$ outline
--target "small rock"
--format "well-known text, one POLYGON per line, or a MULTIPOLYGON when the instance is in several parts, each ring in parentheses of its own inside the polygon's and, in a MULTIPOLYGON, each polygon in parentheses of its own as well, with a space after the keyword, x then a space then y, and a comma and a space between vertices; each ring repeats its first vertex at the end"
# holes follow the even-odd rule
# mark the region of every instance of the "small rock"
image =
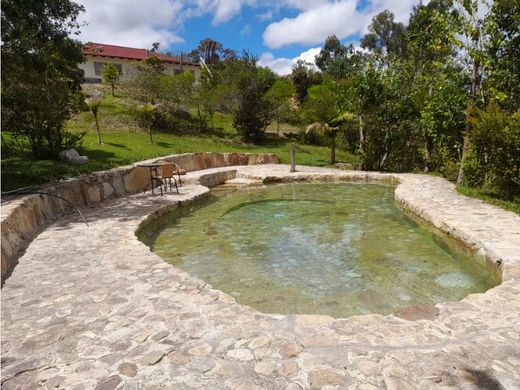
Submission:
POLYGON ((298 370, 298 364, 294 361, 284 361, 278 370, 279 374, 286 377, 291 377, 297 374, 298 370))
POLYGON ((320 389, 324 386, 328 385, 335 386, 340 386, 346 384, 346 379, 344 375, 339 374, 334 371, 326 369, 320 369, 309 372, 309 380, 311 389, 320 389))
POLYGON ((151 338, 152 340, 157 341, 162 339, 169 335, 171 333, 168 331, 163 330, 165 331, 160 331, 154 334, 151 338))
POLYGON ((118 371, 123 375, 130 377, 134 377, 137 373, 137 367, 135 364, 131 363, 123 363, 118 367, 118 371))
POLYGON ((150 336, 154 333, 154 329, 148 328, 146 329, 145 329, 137 336, 136 341, 140 343, 144 342, 150 336))
POLYGON ((255 338, 250 342, 248 346, 249 346, 250 349, 254 349, 258 348, 263 347, 269 344, 270 340, 268 337, 262 335, 255 338))
POLYGON ((177 365, 183 365, 189 362, 190 360, 189 358, 185 356, 181 353, 177 351, 173 351, 175 352, 171 352, 168 356, 170 363, 177 365))
POLYGON ((478 378, 477 378, 471 373, 467 371, 463 370, 458 370, 456 374, 457 378, 461 381, 468 384, 475 385, 473 384, 478 384, 478 378))
POLYGON ((396 378, 385 376, 383 377, 387 390, 412 390, 415 388, 409 384, 408 383, 396 378))
POLYGON ((58 309, 55 313, 58 318, 66 317, 67 316, 71 314, 72 310, 70 309, 58 309))
POLYGON ((203 356, 207 356, 212 350, 212 346, 204 342, 202 343, 189 349, 188 352, 190 355, 202 357, 203 356))
POLYGON ((276 366, 273 362, 266 361, 262 361, 255 364, 254 369, 256 373, 268 376, 272 374, 276 366))
POLYGON ((140 361, 143 365, 154 365, 158 363, 163 357, 164 353, 159 351, 155 351, 148 354, 141 358, 140 361))
POLYGON ((120 383, 121 379, 120 377, 116 375, 117 376, 112 376, 104 379, 98 382, 95 388, 95 390, 111 390, 115 389, 118 385, 120 383))
POLYGON ((211 370, 215 367, 216 363, 213 359, 209 357, 204 357, 206 358, 197 358, 193 359, 191 363, 191 367, 195 370, 200 371, 198 372, 204 373, 211 370))
POLYGON ((286 342, 280 347, 279 352, 282 357, 287 358, 293 357, 297 355, 300 351, 300 347, 296 343, 292 341, 287 341, 289 342, 286 342))
POLYGON ((371 376, 379 375, 381 371, 381 368, 379 364, 368 360, 364 360, 358 363, 358 368, 362 374, 368 377, 371 376))
POLYGON ((413 305, 397 310, 394 314, 395 316, 403 319, 411 321, 415 321, 424 319, 429 320, 434 320, 438 316, 440 311, 437 307, 433 306, 425 305, 413 305))
POLYGON ((64 161, 79 165, 86 164, 89 162, 89 158, 86 156, 80 156, 78 152, 74 149, 69 149, 63 151, 59 153, 59 157, 64 161))
POLYGON ((254 357, 250 350, 241 348, 243 349, 239 349, 229 350, 226 355, 230 358, 237 360, 244 361, 250 361, 254 359, 254 357))

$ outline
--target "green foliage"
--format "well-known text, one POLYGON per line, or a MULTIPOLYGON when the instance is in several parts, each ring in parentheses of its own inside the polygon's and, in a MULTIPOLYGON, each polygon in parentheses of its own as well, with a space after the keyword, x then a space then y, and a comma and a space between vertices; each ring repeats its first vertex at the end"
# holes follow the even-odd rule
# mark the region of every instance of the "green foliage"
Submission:
POLYGON ((489 17, 485 26, 486 32, 490 37, 488 46, 486 47, 487 60, 485 64, 489 75, 484 81, 491 98, 498 101, 502 107, 511 112, 520 109, 520 2, 507 0, 495 0, 492 4, 489 17))
POLYGON ((293 109, 292 100, 295 91, 292 82, 287 78, 280 78, 274 82, 271 88, 266 94, 266 98, 273 109, 272 112, 272 118, 276 120, 277 129, 277 133, 279 133, 279 124, 281 121, 286 122, 290 122, 294 120, 295 110, 293 109))
POLYGON ((257 67, 255 58, 244 52, 243 58, 235 61, 235 68, 237 72, 235 75, 235 90, 236 102, 233 111, 233 126, 242 137, 245 142, 257 143, 262 141, 264 136, 265 131, 271 120, 273 109, 273 102, 268 98, 267 93, 274 83, 276 77, 270 70, 257 67))
POLYGON ((116 84, 119 82, 121 76, 119 72, 113 64, 109 63, 104 65, 103 69, 102 78, 103 82, 111 87, 112 95, 113 97, 116 84))
POLYGON ((406 29, 402 23, 395 22, 393 13, 387 10, 385 10, 373 18, 371 23, 368 28, 369 32, 361 40, 361 47, 370 50, 381 57, 390 56, 403 56, 406 50, 406 29))
POLYGON ((310 87, 314 85, 320 84, 322 79, 321 74, 317 72, 308 64, 299 59, 292 69, 291 78, 293 84, 296 91, 296 99, 301 105, 307 96, 307 92, 310 87))
POLYGON ((308 128, 308 133, 322 134, 330 138, 331 148, 331 164, 335 164, 336 146, 336 138, 338 133, 344 130, 343 125, 347 122, 352 121, 355 115, 345 110, 342 100, 339 98, 338 87, 336 83, 329 79, 325 79, 322 84, 313 86, 309 89, 307 98, 304 105, 302 115, 307 120, 315 123, 308 128))
POLYGON ((512 115, 500 110, 495 102, 491 102, 484 111, 476 109, 471 119, 473 127, 473 132, 471 148, 471 153, 466 161, 466 173, 467 183, 471 186, 483 186, 487 188, 495 188, 499 195, 508 199, 513 199, 520 196, 520 111, 512 115))
POLYGON ((77 65, 83 61, 80 42, 73 39, 69 35, 76 33, 79 26, 75 20, 84 8, 71 1, 33 0, 23 1, 7 0, 2 2, 1 17, 2 43, 1 53, 2 59, 2 131, 9 132, 13 146, 22 154, 28 149, 34 158, 57 158, 60 151, 72 147, 78 147, 81 140, 81 134, 71 134, 65 131, 63 127, 65 122, 80 104, 81 98, 79 92, 83 74, 77 65))
POLYGON ((102 141, 98 118, 98 114, 102 99, 103 95, 102 94, 99 94, 92 96, 85 99, 85 102, 92 113, 95 119, 96 129, 98 138, 98 142, 101 146, 102 142, 102 141))
POLYGON ((150 143, 153 143, 152 127, 154 120, 155 113, 154 106, 150 104, 145 104, 137 107, 138 116, 140 121, 147 130, 148 131, 150 143))

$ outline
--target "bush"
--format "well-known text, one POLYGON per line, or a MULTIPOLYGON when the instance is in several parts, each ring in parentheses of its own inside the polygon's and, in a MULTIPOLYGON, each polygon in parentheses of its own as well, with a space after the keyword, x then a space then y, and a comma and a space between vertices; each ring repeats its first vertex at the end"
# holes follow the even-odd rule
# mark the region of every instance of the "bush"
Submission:
POLYGON ((471 121, 473 128, 470 150, 465 163, 466 184, 470 186, 482 186, 496 189, 501 196, 511 199, 520 195, 520 111, 510 114, 501 111, 493 101, 483 110, 475 110, 475 114, 471 121))
POLYGON ((2 2, 2 130, 8 132, 18 151, 24 154, 27 150, 36 158, 58 158, 59 152, 65 149, 78 146, 83 134, 71 134, 64 130, 64 124, 77 109, 82 98, 79 92, 84 72, 77 67, 83 60, 80 42, 69 38, 80 27, 76 20, 83 7, 71 1, 65 0, 60 2, 43 0, 38 2, 10 1, 2 2))

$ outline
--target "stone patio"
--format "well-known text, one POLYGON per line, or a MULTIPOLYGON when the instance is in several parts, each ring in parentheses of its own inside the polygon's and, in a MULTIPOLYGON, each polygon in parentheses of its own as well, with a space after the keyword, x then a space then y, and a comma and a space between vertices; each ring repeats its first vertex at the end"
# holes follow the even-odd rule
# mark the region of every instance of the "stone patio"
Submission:
MULTIPOLYGON (((452 184, 438 177, 407 174, 384 174, 301 167, 291 174, 287 165, 262 165, 221 168, 189 173, 180 195, 170 193, 164 197, 140 194, 107 201, 83 210, 89 224, 88 228, 77 215, 69 215, 48 226, 30 244, 2 289, 2 389, 63 389, 337 389, 520 389, 520 216, 457 194, 452 184), (503 283, 483 294, 470 295, 460 302, 442 303, 410 320, 393 316, 369 315, 338 319, 324 316, 264 314, 236 303, 232 297, 166 263, 136 239, 135 233, 143 224, 176 207, 183 207, 210 191, 201 184, 212 185, 229 178, 243 184, 284 181, 361 181, 394 180, 401 182, 395 191, 397 203, 479 251, 502 269, 503 283)), ((412 311, 401 316, 411 319, 417 312, 412 311)))

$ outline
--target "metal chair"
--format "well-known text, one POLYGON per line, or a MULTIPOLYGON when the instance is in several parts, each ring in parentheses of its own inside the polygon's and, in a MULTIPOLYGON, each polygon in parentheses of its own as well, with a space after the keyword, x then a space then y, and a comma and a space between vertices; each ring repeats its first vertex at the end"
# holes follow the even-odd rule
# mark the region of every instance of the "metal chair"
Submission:
POLYGON ((174 163, 162 163, 154 176, 152 176, 153 181, 158 182, 160 187, 161 195, 163 195, 163 185, 166 191, 169 185, 171 192, 172 190, 172 178, 177 192, 179 193, 177 181, 175 175, 178 171, 174 163))

